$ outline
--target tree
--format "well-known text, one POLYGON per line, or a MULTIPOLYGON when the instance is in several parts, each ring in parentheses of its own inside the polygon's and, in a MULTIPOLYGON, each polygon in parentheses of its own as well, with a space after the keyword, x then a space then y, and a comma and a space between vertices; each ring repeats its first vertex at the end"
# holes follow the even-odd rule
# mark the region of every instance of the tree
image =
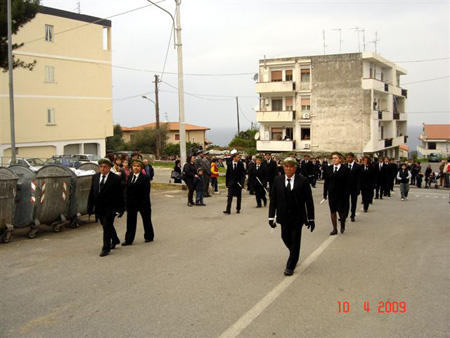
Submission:
POLYGON ((232 139, 233 140, 229 143, 229 147, 240 148, 241 150, 250 149, 256 149, 256 145, 255 134, 259 131, 255 129, 249 129, 245 131, 242 131, 232 139))
MULTIPOLYGON (((165 147, 162 152, 163 155, 167 157, 172 156, 179 156, 180 154, 180 145, 178 144, 168 143, 165 147)), ((200 148, 201 145, 198 143, 186 142, 186 147, 187 157, 196 150, 200 148)))
POLYGON ((122 130, 120 124, 115 124, 114 129, 113 136, 109 137, 106 138, 106 149, 109 151, 119 151, 124 149, 125 147, 125 142, 124 142, 122 137, 123 135, 122 130))
MULTIPOLYGON (((14 35, 18 32, 20 28, 33 19, 37 14, 40 4, 40 0, 11 0, 12 32, 14 35)), ((0 3, 0 66, 4 71, 8 71, 8 35, 7 12, 7 0, 2 0, 0 3)), ((37 62, 27 63, 19 59, 16 59, 13 55, 13 68, 19 67, 32 70, 36 63, 37 62)), ((14 43, 12 46, 13 50, 17 49, 23 46, 24 42, 18 44, 14 43)))
POLYGON ((154 128, 150 128, 140 131, 133 135, 133 137, 129 143, 128 142, 128 147, 132 149, 140 149, 143 153, 156 154, 156 144, 158 137, 157 137, 159 132, 162 148, 164 149, 168 136, 167 133, 167 126, 162 124, 158 130, 154 128))

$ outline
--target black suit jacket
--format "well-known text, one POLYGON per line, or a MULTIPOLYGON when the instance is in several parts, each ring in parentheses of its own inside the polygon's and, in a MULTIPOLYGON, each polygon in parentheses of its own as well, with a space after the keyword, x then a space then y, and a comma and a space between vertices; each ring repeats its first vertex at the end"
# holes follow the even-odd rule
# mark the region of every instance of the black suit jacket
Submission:
POLYGON ((122 213, 124 212, 124 201, 121 180, 117 175, 112 172, 110 172, 101 192, 99 190, 101 173, 96 173, 92 178, 92 182, 88 202, 88 214, 95 214, 100 217, 103 217, 107 215, 112 215, 117 212, 122 213))
POLYGON ((348 199, 349 191, 349 181, 350 173, 349 169, 345 164, 341 164, 341 166, 337 173, 334 173, 334 165, 331 165, 326 168, 325 173, 324 191, 323 194, 324 198, 328 198, 329 200, 334 201, 332 200, 348 199))
POLYGON ((373 164, 376 170, 376 179, 378 183, 383 183, 387 181, 388 180, 390 171, 389 164, 385 164, 384 161, 381 170, 380 169, 380 163, 373 164))
POLYGON ((228 164, 226 172, 226 186, 236 192, 244 186, 246 176, 245 171, 244 165, 243 165, 242 161, 237 162, 237 164, 236 169, 233 169, 234 165, 234 161, 233 161, 228 164))
POLYGON ((307 160, 309 161, 307 163, 304 159, 301 163, 301 174, 306 177, 313 176, 314 174, 314 165, 311 160, 307 160))
POLYGON ((127 189, 127 209, 132 208, 140 210, 144 208, 150 208, 150 181, 149 177, 141 173, 135 183, 131 183, 133 178, 133 174, 130 175, 129 182, 127 189))
POLYGON ((349 191, 352 193, 359 193, 360 189, 360 173, 361 167, 358 163, 353 163, 351 171, 349 168, 349 191))
MULTIPOLYGON (((314 206, 311 188, 306 179, 296 174, 294 183, 293 192, 295 200, 297 216, 300 224, 306 224, 308 220, 314 220, 314 206)), ((285 175, 282 175, 275 178, 272 189, 270 193, 269 218, 274 218, 276 215, 276 221, 281 224, 287 223, 287 219, 286 198, 285 175)))
POLYGON ((375 184, 376 180, 376 176, 375 169, 372 165, 368 165, 368 167, 366 171, 364 165, 362 165, 360 169, 359 175, 360 179, 360 190, 369 190, 374 189, 375 184))
POLYGON ((278 177, 278 169, 277 164, 274 160, 270 160, 270 162, 266 161, 265 160, 262 164, 266 174, 266 181, 269 182, 273 182, 274 179, 277 175, 278 177))
POLYGON ((248 178, 252 185, 256 187, 261 185, 265 187, 267 184, 267 179, 266 174, 264 170, 264 168, 261 164, 257 170, 256 168, 256 164, 255 164, 251 166, 250 165, 248 172, 248 178))

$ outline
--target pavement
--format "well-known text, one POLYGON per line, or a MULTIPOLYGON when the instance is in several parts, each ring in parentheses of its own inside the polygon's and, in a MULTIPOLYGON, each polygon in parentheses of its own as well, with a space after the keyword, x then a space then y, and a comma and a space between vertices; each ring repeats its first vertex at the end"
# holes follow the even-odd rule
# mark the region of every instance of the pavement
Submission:
MULTIPOLYGON (((241 214, 236 214, 234 203, 231 216, 222 214, 226 204, 226 192, 205 199, 206 207, 187 207, 186 190, 152 190, 153 223, 155 230, 155 242, 144 243, 142 223, 139 219, 136 241, 132 246, 115 248, 108 257, 99 257, 103 232, 99 224, 83 222, 75 229, 68 228, 56 234, 48 226, 42 226, 34 240, 27 239, 26 229, 15 229, 10 243, 0 245, 0 337, 293 337, 450 337, 450 221, 449 190, 411 188, 409 201, 400 201, 398 185, 392 197, 374 201, 367 213, 362 213, 359 206, 355 223, 348 222, 345 234, 329 237, 331 228, 327 203, 320 204, 322 187, 320 183, 313 191, 316 211, 316 229, 313 233, 303 228, 300 262, 292 277, 284 277, 283 272, 288 253, 281 240, 279 227, 272 232, 267 222, 267 208, 257 209, 254 197, 244 193, 241 214)), ((115 222, 119 237, 124 240, 126 214, 115 222)))

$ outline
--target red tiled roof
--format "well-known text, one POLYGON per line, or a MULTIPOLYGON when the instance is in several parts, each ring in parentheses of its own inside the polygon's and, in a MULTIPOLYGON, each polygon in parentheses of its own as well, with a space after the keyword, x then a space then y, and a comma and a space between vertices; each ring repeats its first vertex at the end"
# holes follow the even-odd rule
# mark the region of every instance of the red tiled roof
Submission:
POLYGON ((431 140, 429 139, 442 140, 450 140, 450 124, 424 124, 424 130, 423 134, 425 134, 426 139, 431 140))
MULTIPOLYGON (((156 122, 152 123, 139 126, 133 127, 127 128, 129 127, 122 127, 122 131, 140 131, 146 129, 152 129, 156 127, 156 122)), ((160 125, 167 125, 169 131, 178 131, 180 130, 180 126, 179 122, 160 122, 160 125)), ((203 131, 210 130, 210 128, 189 124, 185 124, 185 127, 186 131, 203 131)))
POLYGON ((405 145, 401 145, 399 146, 400 150, 409 151, 409 146, 405 145))

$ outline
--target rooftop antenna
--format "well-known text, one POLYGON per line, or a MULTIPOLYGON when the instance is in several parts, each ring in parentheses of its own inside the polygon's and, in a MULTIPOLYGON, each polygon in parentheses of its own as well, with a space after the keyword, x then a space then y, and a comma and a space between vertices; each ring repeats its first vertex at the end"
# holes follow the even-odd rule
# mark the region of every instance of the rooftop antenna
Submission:
POLYGON ((342 42, 341 33, 342 29, 340 28, 338 29, 331 29, 334 31, 338 31, 339 33, 339 53, 341 53, 341 47, 343 40, 342 42))
POLYGON ((79 13, 77 14, 81 14, 81 1, 79 1, 77 2, 77 6, 76 11, 79 13))
POLYGON ((377 36, 377 32, 375 32, 375 38, 374 40, 369 42, 369 43, 373 43, 374 45, 375 53, 378 54, 377 47, 377 43, 380 41, 377 36))
POLYGON ((324 54, 326 54, 326 47, 328 47, 326 44, 325 34, 325 30, 323 30, 323 44, 324 54))
POLYGON ((164 113, 165 117, 165 122, 167 123, 169 121, 168 118, 168 113, 166 112, 164 113))
POLYGON ((365 29, 363 28, 360 30, 363 34, 363 51, 365 52, 366 47, 365 36, 365 29))
POLYGON ((358 52, 361 52, 360 43, 360 34, 359 36, 360 30, 358 26, 357 26, 353 28, 350 28, 350 30, 353 30, 357 32, 358 36, 358 52))

